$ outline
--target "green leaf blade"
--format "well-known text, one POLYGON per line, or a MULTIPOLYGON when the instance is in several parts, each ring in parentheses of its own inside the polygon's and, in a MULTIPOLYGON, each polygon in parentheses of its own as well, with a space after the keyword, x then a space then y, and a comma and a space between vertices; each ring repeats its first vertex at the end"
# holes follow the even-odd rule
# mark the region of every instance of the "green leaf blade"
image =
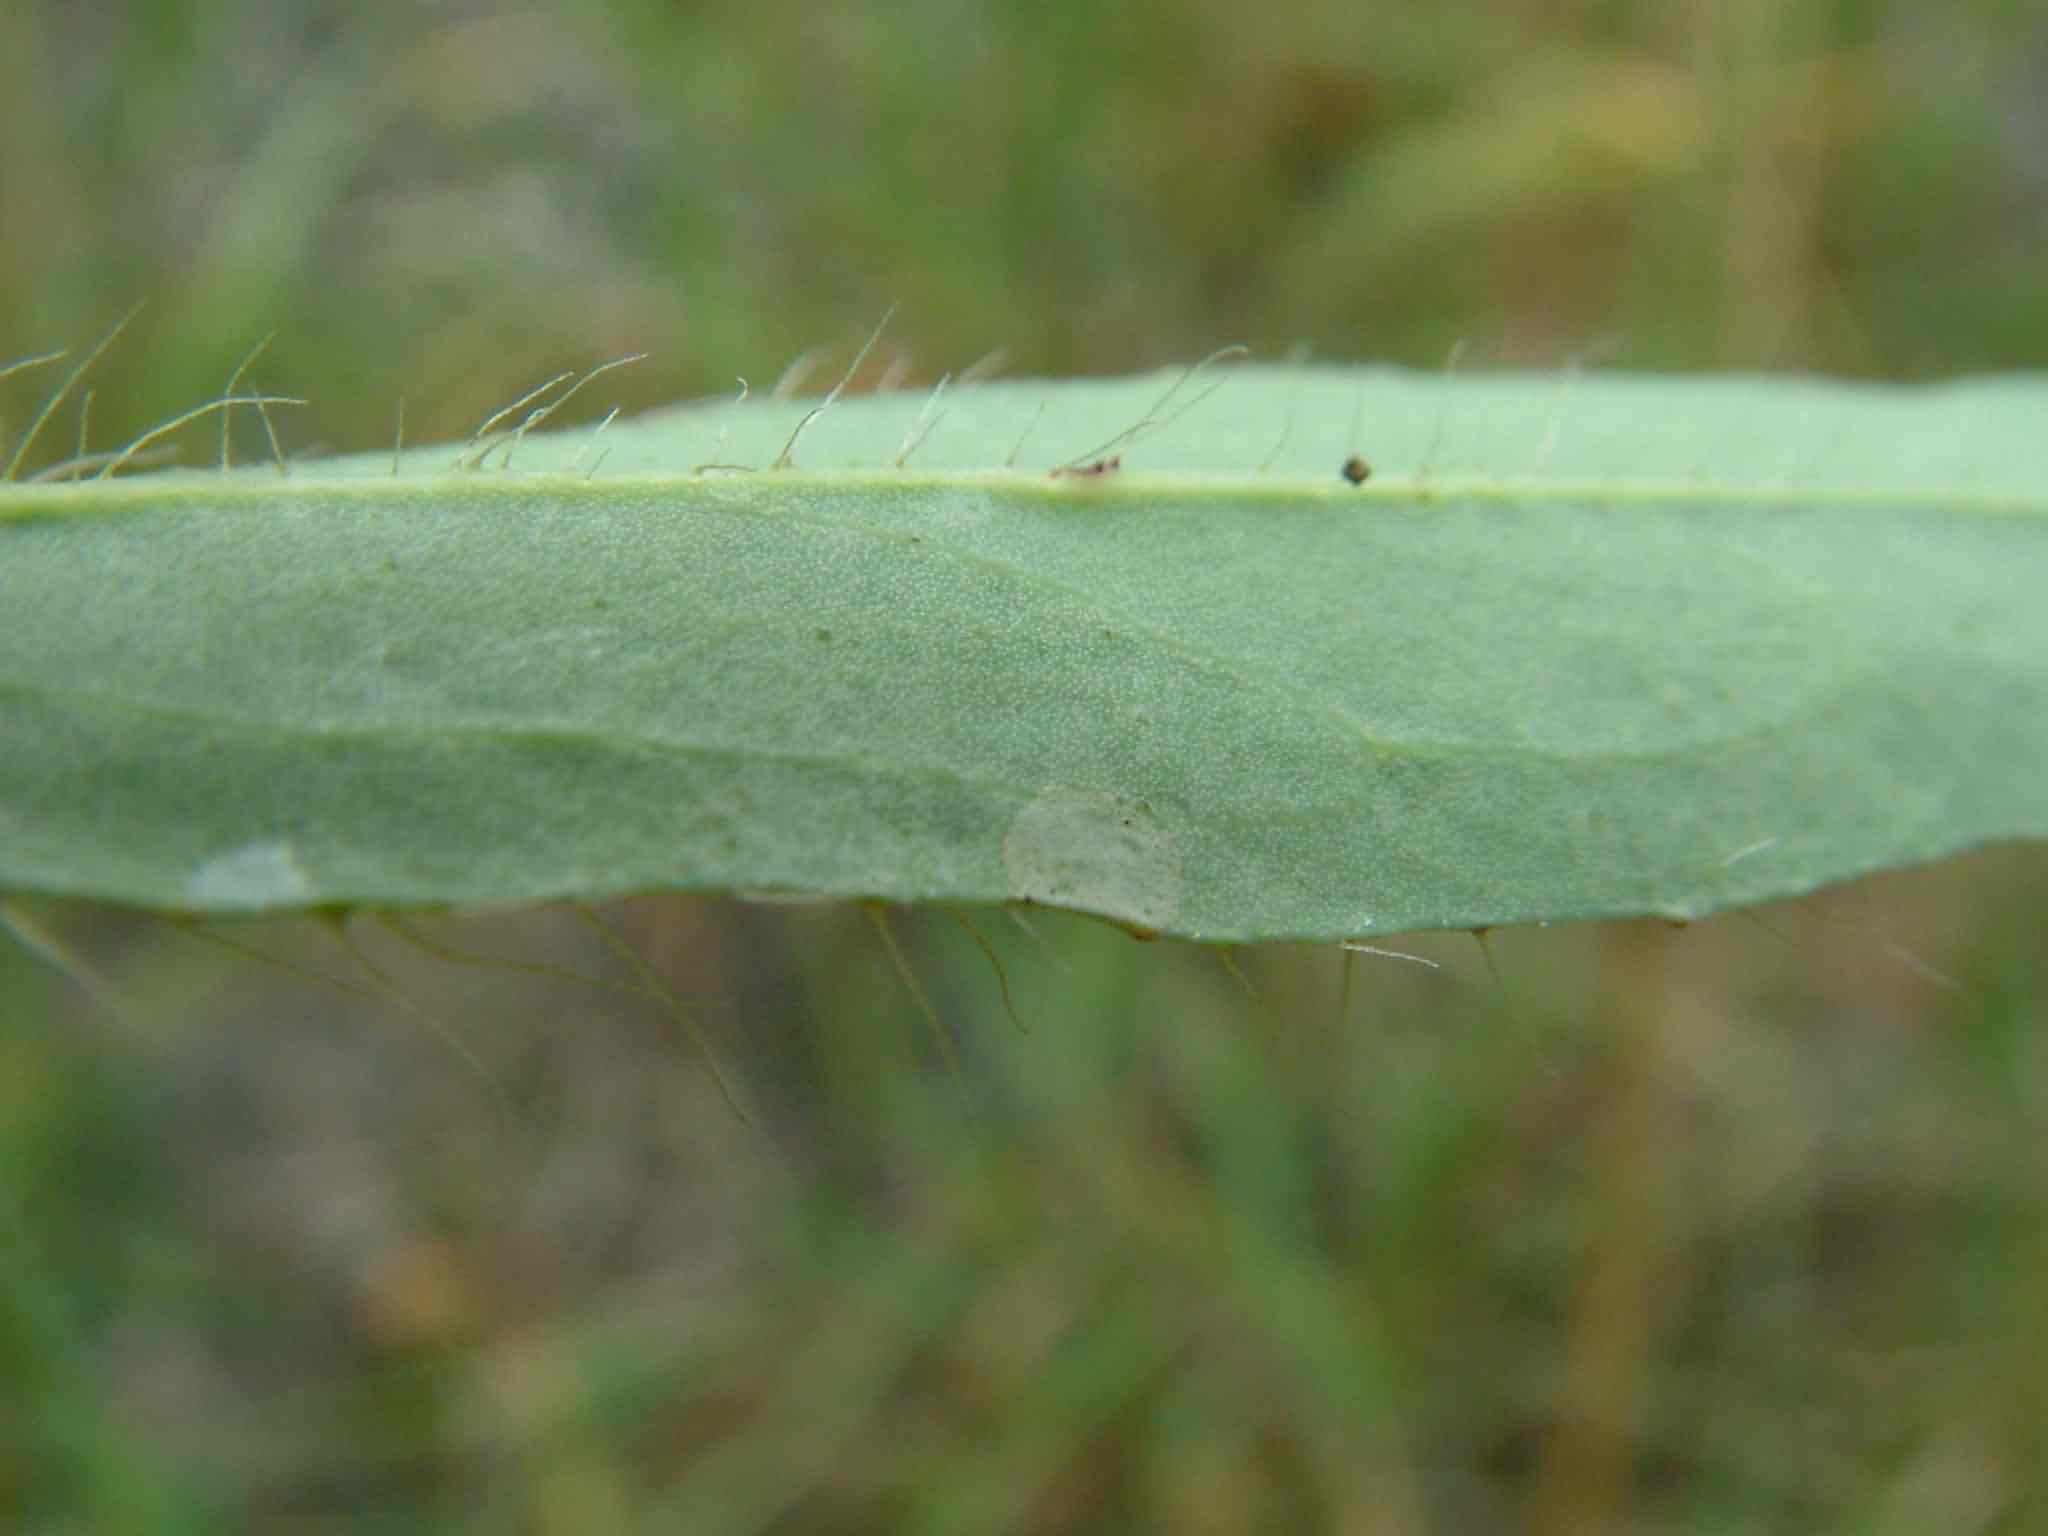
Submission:
POLYGON ((1689 916, 1995 840, 2048 835, 2048 455, 2034 433, 2048 390, 2031 380, 1888 392, 1799 382, 1483 379, 1248 370, 1179 421, 1132 442, 1116 475, 1069 478, 998 467, 1022 430, 1056 464, 1145 415, 1161 380, 963 390, 908 471, 823 465, 887 465, 915 424, 921 400, 845 400, 805 432, 794 472, 691 474, 708 457, 765 464, 786 439, 800 403, 708 408, 609 428, 598 473, 589 432, 528 439, 510 469, 448 474, 456 449, 315 466, 0 492, 0 886, 191 910, 521 902, 645 889, 776 890, 953 902, 1042 901, 1197 940, 1315 938, 1635 913, 1689 916), (1361 489, 1336 473, 1355 445, 1383 470, 1361 489))

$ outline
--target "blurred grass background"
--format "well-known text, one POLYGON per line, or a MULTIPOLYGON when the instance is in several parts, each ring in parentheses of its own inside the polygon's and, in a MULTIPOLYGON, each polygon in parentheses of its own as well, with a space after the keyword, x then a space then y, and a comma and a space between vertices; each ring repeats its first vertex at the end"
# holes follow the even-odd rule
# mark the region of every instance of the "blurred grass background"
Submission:
MULTIPOLYGON (((703 1019, 751 1117, 727 1112, 682 1031, 589 926, 566 910, 427 922, 434 946, 566 968, 611 987, 433 956, 360 919, 342 942, 313 923, 184 931, 138 917, 37 904, 29 914, 72 962, 0 947, 0 1523, 23 1531, 2031 1531, 2048 1529, 2047 856, 2001 850, 1706 924, 1518 932, 1415 940, 1441 971, 1377 959, 1318 952, 1195 953, 1061 918, 895 913, 890 924, 965 1059, 954 1082, 866 913, 648 897, 605 912, 703 1019), (977 934, 997 950, 1028 1034, 1012 1027, 977 934)), ((920 386, 1002 347, 1012 373, 1126 372, 1243 341, 1261 353, 1483 365, 1810 369, 1890 379, 2038 365, 2048 352, 2048 20, 2018 0, 1916 7, 1889 0, 1250 7, 1212 3, 599 4, 13 1, 0 11, 0 357, 89 344, 137 300, 147 305, 95 374, 93 442, 108 444, 213 394, 269 330, 258 382, 313 402, 281 423, 294 452, 386 443, 402 396, 411 439, 454 437, 555 370, 647 349, 590 413, 761 383, 900 307, 862 382, 920 386)), ((0 415, 20 431, 48 383, 0 383, 0 415)))

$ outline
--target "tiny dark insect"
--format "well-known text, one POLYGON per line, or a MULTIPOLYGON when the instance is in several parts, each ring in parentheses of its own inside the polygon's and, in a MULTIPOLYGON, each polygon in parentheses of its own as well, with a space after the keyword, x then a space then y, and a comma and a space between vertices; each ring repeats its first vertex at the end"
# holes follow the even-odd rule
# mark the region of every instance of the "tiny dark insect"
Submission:
POLYGON ((1117 471, 1121 466, 1120 455, 1112 455, 1082 464, 1062 466, 1051 471, 1052 477, 1104 476, 1117 471))
POLYGON ((1372 473, 1371 467, 1361 455, 1353 454, 1345 460, 1340 470, 1342 477, 1350 484, 1356 486, 1365 482, 1372 473))

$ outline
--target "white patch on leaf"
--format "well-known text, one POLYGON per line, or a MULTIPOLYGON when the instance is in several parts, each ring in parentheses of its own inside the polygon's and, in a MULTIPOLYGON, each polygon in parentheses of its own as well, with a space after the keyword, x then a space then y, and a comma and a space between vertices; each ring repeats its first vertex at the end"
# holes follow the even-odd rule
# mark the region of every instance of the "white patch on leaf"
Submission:
POLYGON ((201 864, 186 881, 185 899, 197 909, 258 908, 293 905, 305 902, 311 896, 312 884, 287 842, 273 839, 251 843, 214 857, 201 864))
POLYGON ((1091 912, 1150 928, 1167 927, 1178 914, 1182 887, 1181 857, 1175 841, 1145 801, 1101 791, 1056 787, 1042 791, 1012 818, 1002 848, 1010 898, 1091 912))

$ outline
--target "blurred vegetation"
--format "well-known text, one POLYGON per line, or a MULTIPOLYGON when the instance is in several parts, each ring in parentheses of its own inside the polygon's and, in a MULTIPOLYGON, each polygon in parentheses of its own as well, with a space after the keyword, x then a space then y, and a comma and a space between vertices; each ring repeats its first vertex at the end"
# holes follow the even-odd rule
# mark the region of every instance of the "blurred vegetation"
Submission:
MULTIPOLYGON (((607 912, 707 1025, 751 1115, 727 1112, 676 1022, 573 911, 425 922, 434 956, 368 921, 182 929, 135 916, 31 904, 26 948, 0 948, 0 1520, 16 1530, 2025 1531, 2048 1529, 2047 857, 1996 851, 1678 932, 1653 925, 1416 939, 1440 971, 1364 956, 1321 952, 1208 953, 1141 944, 1082 920, 898 912, 888 922, 964 1060, 955 1079, 866 913, 649 898, 607 912), (608 985, 464 963, 449 950, 562 967, 608 985), (1009 1023, 982 942, 996 950, 1027 1034, 1009 1023)), ((269 330, 259 382, 314 401, 282 424, 294 452, 388 442, 401 396, 413 439, 453 436, 553 371, 644 348, 653 359, 606 381, 629 408, 763 380, 900 308, 864 383, 922 383, 1002 347, 1013 373, 1124 372, 1239 342, 1433 366, 1463 337, 1468 365, 1804 368, 1891 379, 2037 365, 2048 350, 2048 24, 2019 1, 1421 6, 1007 3, 596 5, 16 0, 0 11, 0 357, 89 344, 138 299, 147 306, 95 375, 94 443, 116 440, 211 395, 269 330)), ((20 431, 48 383, 0 383, 0 417, 20 431)))

